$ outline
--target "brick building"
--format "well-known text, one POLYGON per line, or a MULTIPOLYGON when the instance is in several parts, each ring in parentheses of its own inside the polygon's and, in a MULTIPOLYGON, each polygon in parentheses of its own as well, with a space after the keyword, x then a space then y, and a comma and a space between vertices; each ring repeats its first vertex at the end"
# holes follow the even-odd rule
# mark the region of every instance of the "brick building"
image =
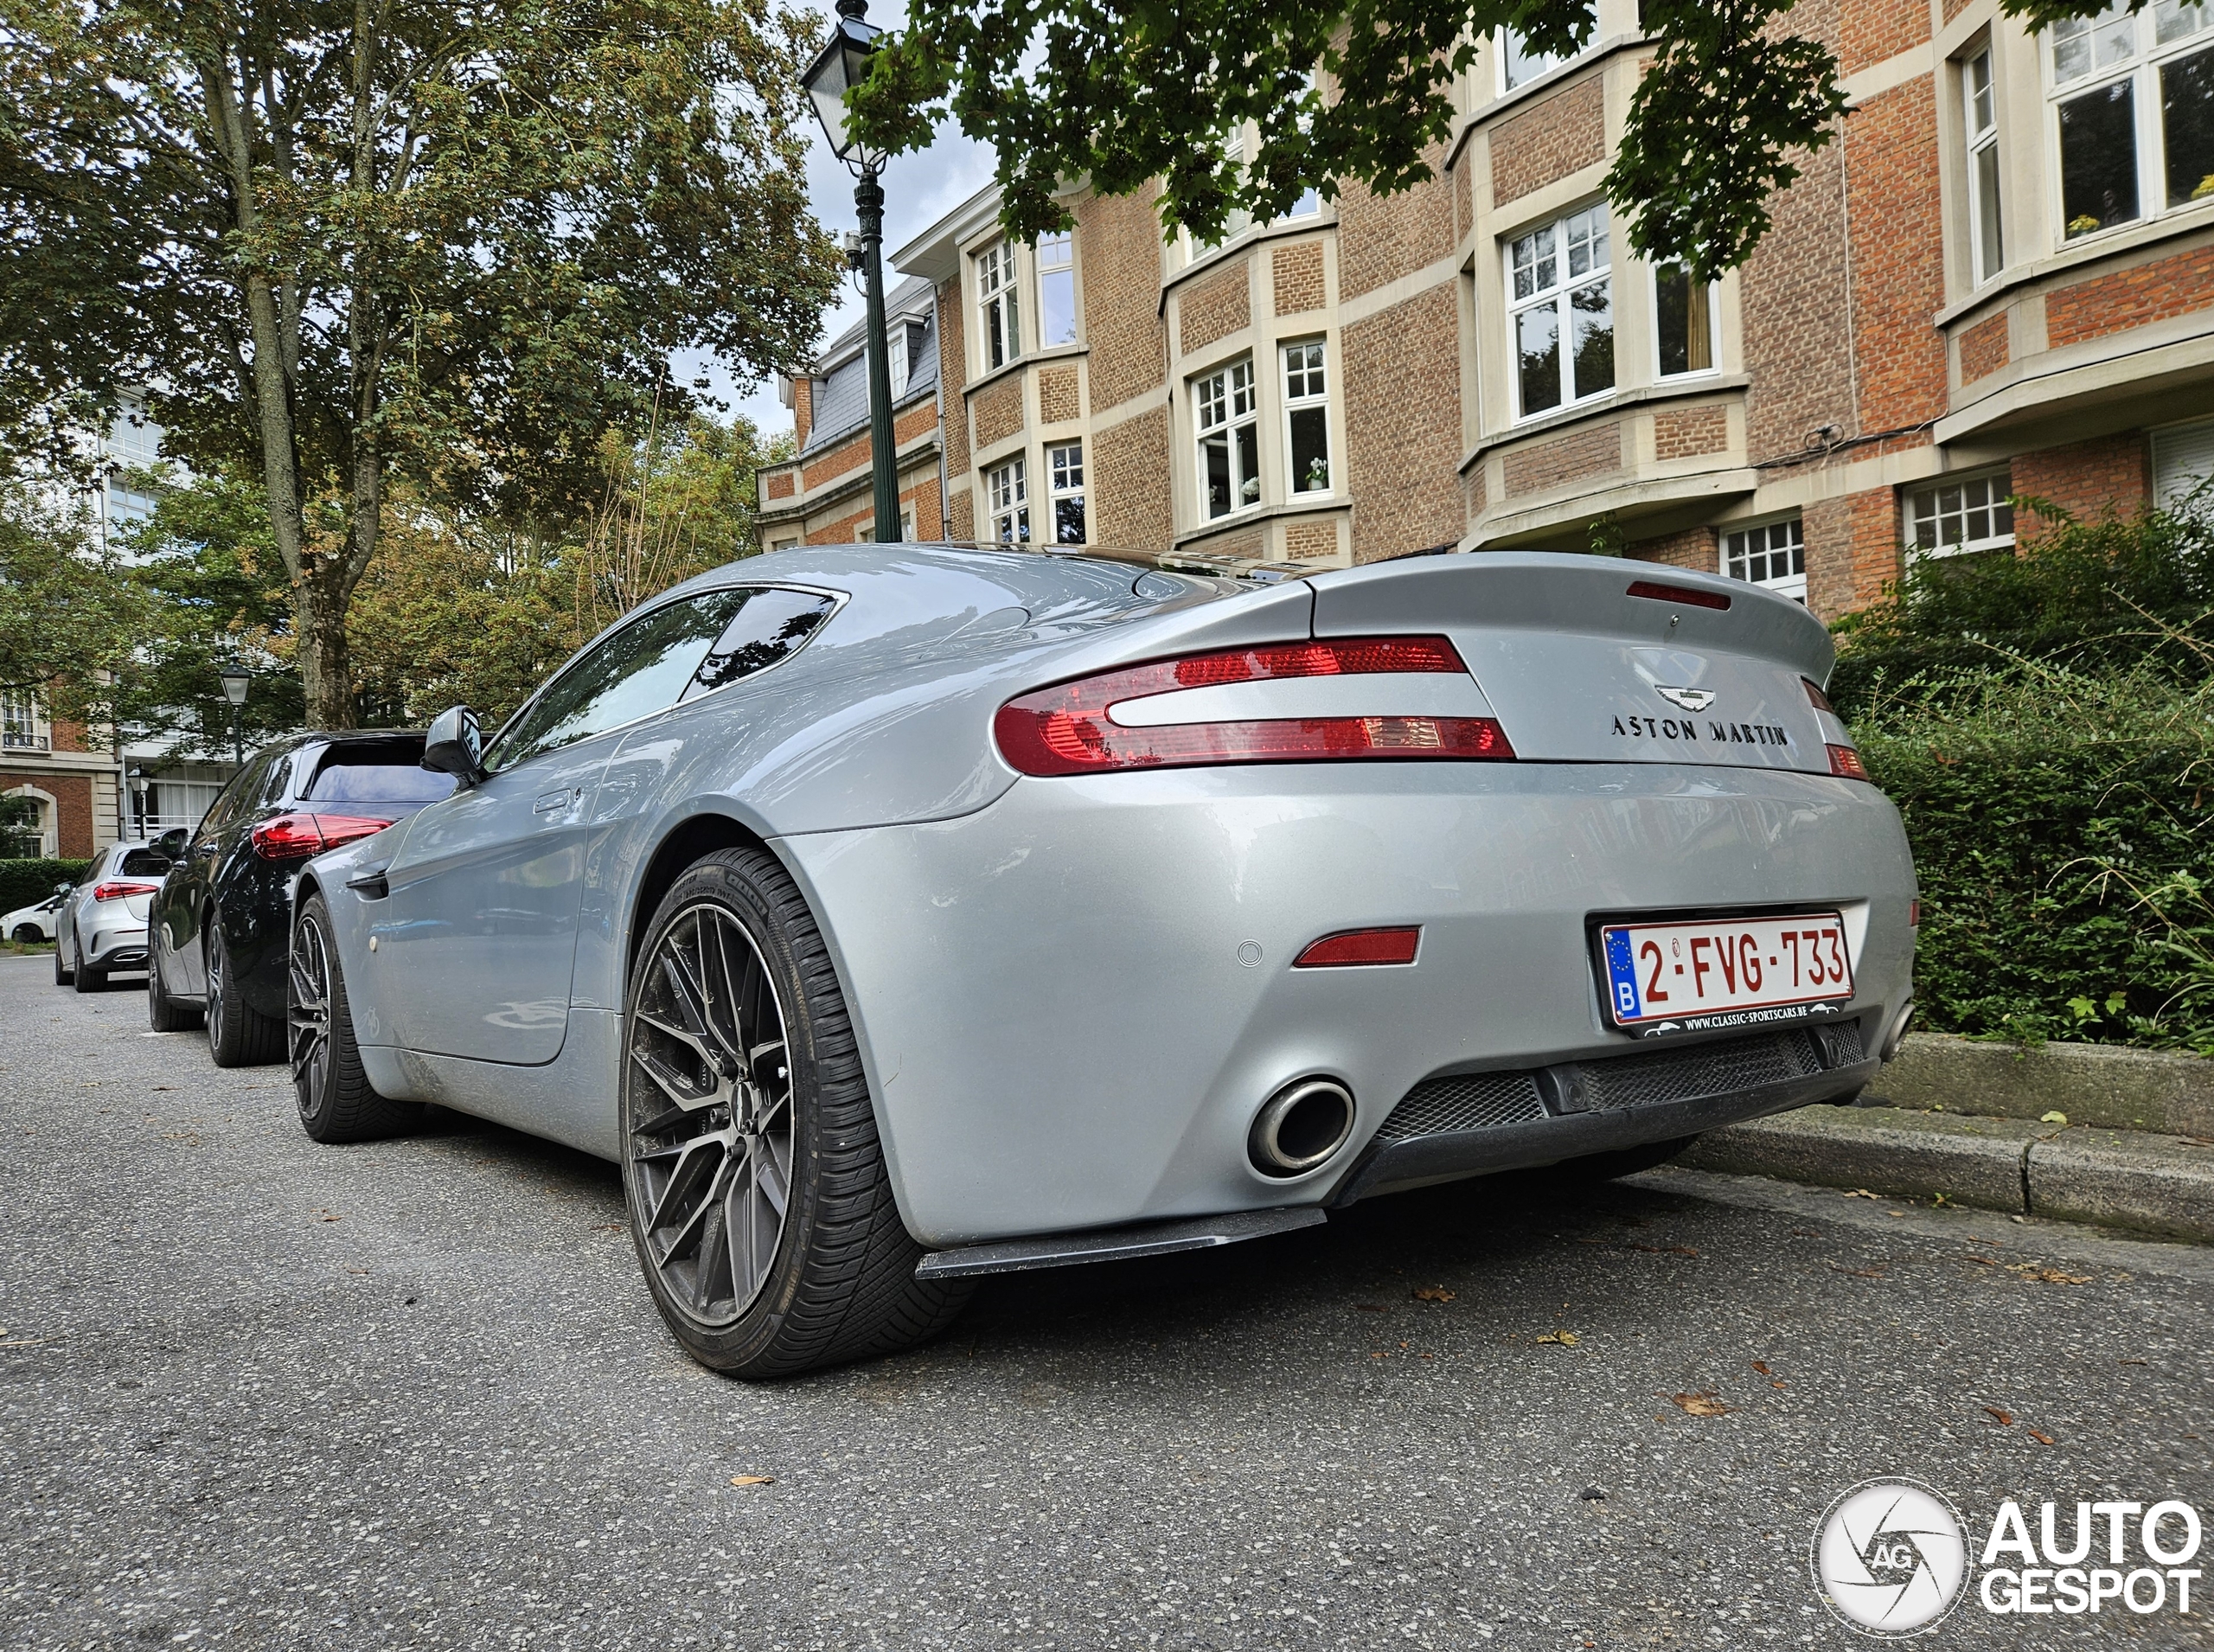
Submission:
MULTIPOLYGON (((1217 247, 1161 240, 1151 199, 1071 194, 1074 234, 1020 247, 1001 239, 989 190, 894 254, 910 312, 928 296, 936 368, 927 403, 912 385, 901 405, 903 490, 924 535, 1086 542, 1167 551, 1183 561, 1334 567, 1435 547, 1589 548, 1596 537, 1641 557, 1753 578, 1801 596, 1827 618, 1870 599, 1910 555, 2004 548, 2039 524, 2012 518, 2014 494, 2090 516, 2177 496, 2214 469, 2214 14, 2172 0, 2033 35, 2000 15, 1994 0, 1801 0, 1790 21, 1839 53, 1852 103, 1840 135, 1772 205, 1776 227, 1748 265, 1707 288, 1629 254, 1600 189, 1649 44, 1638 32, 1636 0, 1599 0, 1590 48, 1559 62, 1492 42, 1455 90, 1460 114, 1428 184, 1388 199, 1354 188, 1269 225, 1235 225, 1217 247)), ((765 544, 854 537, 855 515, 832 503, 867 488, 862 439, 764 474, 765 544)), ((827 394, 850 335, 795 392, 804 441, 809 397, 827 394)))

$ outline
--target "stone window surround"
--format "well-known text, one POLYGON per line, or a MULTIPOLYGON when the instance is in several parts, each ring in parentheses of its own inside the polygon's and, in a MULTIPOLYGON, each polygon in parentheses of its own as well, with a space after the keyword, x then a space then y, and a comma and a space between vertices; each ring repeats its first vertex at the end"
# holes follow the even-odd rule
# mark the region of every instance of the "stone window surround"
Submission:
MULTIPOLYGON (((1299 512, 1344 508, 1348 497, 1343 361, 1341 326, 1277 325, 1279 318, 1265 317, 1170 363, 1171 488, 1173 542, 1220 531, 1225 523, 1264 520, 1280 511, 1299 512), (1277 445, 1261 444, 1261 499, 1214 519, 1196 515, 1200 486, 1197 468, 1197 418, 1190 399, 1192 382, 1250 355, 1257 367, 1257 415, 1264 427, 1278 431, 1277 445), (1332 479, 1330 492, 1292 495, 1288 492, 1289 450, 1281 362, 1281 347, 1292 342, 1315 340, 1324 343, 1332 479), (1192 511, 1187 526, 1185 505, 1188 500, 1192 511)), ((1699 380, 1699 386, 1712 389, 1712 380, 1699 380)))
POLYGON ((1218 247, 1212 248, 1183 266, 1163 275, 1155 315, 1165 319, 1168 294, 1196 277, 1216 269, 1268 242, 1337 228, 1338 220, 1334 203, 1326 199, 1318 213, 1250 227, 1218 247))

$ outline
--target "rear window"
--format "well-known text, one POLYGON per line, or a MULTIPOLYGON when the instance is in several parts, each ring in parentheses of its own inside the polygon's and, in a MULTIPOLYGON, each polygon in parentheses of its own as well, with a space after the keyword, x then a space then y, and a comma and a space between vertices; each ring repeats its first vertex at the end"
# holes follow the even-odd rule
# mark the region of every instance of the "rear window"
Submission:
POLYGON ((438 801, 451 794, 457 783, 455 776, 419 767, 419 749, 401 746, 385 752, 336 748, 318 769, 303 797, 305 803, 324 803, 422 804, 438 801))
POLYGON ((130 851, 125 855, 115 875, 127 876, 161 875, 169 870, 170 863, 167 857, 153 850, 142 848, 130 851))

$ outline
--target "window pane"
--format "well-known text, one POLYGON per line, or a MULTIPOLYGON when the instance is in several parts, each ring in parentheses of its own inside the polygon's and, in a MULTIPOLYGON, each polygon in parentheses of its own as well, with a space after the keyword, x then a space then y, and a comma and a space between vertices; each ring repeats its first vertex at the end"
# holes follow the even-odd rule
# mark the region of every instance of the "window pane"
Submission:
POLYGON ((2187 36, 2204 28, 2209 19, 2208 9, 2204 3, 2183 3, 2179 0, 2159 0, 2153 9, 2156 22, 2156 37, 2159 43, 2165 44, 2187 36))
POLYGON ((1968 125, 1971 137, 1979 135, 1993 127, 1994 117, 1989 53, 1986 52, 1971 60, 1968 67, 1967 77, 1969 93, 1968 125))
POLYGON ((1679 264, 1661 266, 1655 272, 1656 322, 1659 339, 1659 369, 1663 376, 1708 370, 1712 365, 1710 288, 1705 284, 1692 282, 1687 267, 1679 264))
POLYGON ((1053 503, 1055 539, 1058 543, 1079 545, 1087 542, 1085 499, 1079 495, 1058 498, 1053 503))
POLYGON ((1261 486, 1257 460, 1257 425, 1252 421, 1237 426, 1233 433, 1237 447, 1237 472, 1239 483, 1238 503, 1241 506, 1258 502, 1261 486))
POLYGON ((2125 79, 2060 105, 2059 114, 2063 181, 2063 217, 2067 238, 2133 220, 2139 215, 2133 83, 2125 79))
POLYGON ((1980 277, 1987 279, 2004 266, 1999 191, 2000 149, 1994 141, 1976 152, 1974 158, 1976 216, 1975 228, 1980 277))
POLYGON ((627 625, 567 667, 501 743, 489 766, 506 769, 533 756, 585 738, 675 704, 729 618, 745 600, 745 592, 724 591, 667 605, 627 625))
POLYGON ((715 643, 685 692, 688 700, 718 689, 769 668, 797 650, 829 616, 834 605, 831 599, 819 594, 770 587, 755 590, 715 643))
POLYGON ((1290 431, 1292 489, 1296 492, 1327 491, 1330 487, 1327 410, 1320 406, 1293 409, 1289 419, 1290 431))
POLYGON ((1040 272, 1040 328, 1041 346, 1071 343, 1077 341, 1073 271, 1066 268, 1040 272))
POLYGON ((1530 50, 1515 31, 1508 30, 1504 36, 1505 86, 1510 90, 1535 78, 1564 60, 1551 54, 1530 50))
POLYGON ((1555 285, 1557 279, 1553 229, 1550 225, 1517 240, 1513 247, 1513 295, 1518 301, 1555 285))
POLYGON ((2160 71, 2166 163, 2167 205, 2179 205, 2214 195, 2214 49, 2168 61, 2160 71))
POLYGON ((1609 282, 1602 280, 1576 290, 1571 296, 1573 332, 1574 395, 1579 399, 1610 389, 1615 384, 1614 338, 1609 282))
POLYGON ((1554 304, 1549 303, 1522 311, 1516 317, 1517 342, 1521 413, 1526 415, 1557 406, 1562 398, 1558 312, 1554 304))
POLYGON ((1200 448, 1207 502, 1206 514, 1210 519, 1225 515, 1232 509, 1228 438, 1226 434, 1219 433, 1203 439, 1200 448))

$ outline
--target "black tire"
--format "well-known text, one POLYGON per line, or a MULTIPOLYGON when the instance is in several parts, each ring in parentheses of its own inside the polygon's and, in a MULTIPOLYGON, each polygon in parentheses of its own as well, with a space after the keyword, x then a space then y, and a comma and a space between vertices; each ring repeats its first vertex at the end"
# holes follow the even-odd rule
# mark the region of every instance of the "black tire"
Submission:
POLYGON ((207 986, 204 1017, 214 1065, 224 1068, 272 1064, 285 1058, 285 1027, 281 1021, 259 1013, 243 1002, 234 986, 229 957, 219 921, 209 924, 205 946, 207 986))
POLYGON ((1626 1149, 1588 1156, 1564 1162, 1553 1169, 1564 1178, 1587 1184, 1612 1180, 1652 1169, 1675 1158, 1699 1138, 1695 1135, 1626 1149))
POLYGON ((179 1003, 168 994, 162 972, 157 937, 150 935, 147 1000, 150 1028, 157 1034, 189 1030, 201 1025, 202 1015, 196 1008, 179 1003))
POLYGON ((86 994, 105 991, 108 984, 107 972, 90 967, 84 963, 80 944, 72 972, 72 984, 78 994, 86 994))
POLYGON ((57 932, 56 949, 54 957, 54 983, 58 987, 72 985, 74 978, 74 970, 64 964, 64 951, 60 932, 57 932))
POLYGON ((937 1334, 958 1315, 969 1293, 964 1282, 918 1282, 913 1270, 924 1252, 906 1231, 895 1205, 849 1015, 822 936, 802 894, 771 854, 735 848, 704 857, 677 879, 655 915, 626 994, 620 1124, 629 1226, 649 1290, 675 1338, 704 1366, 749 1380, 771 1379, 911 1348, 937 1334), (707 959, 706 933, 720 937, 723 991, 705 994, 706 1021, 684 1030, 681 980, 687 957, 707 959), (755 1219, 774 1198, 777 1130, 783 1130, 784 1200, 768 1243, 755 1219))
POLYGON ((17 925, 11 938, 17 944, 31 944, 43 943, 47 937, 34 925, 24 923, 17 925))
POLYGON ((377 1092, 367 1078, 356 1044, 327 904, 318 893, 302 904, 288 966, 288 1038, 296 1099, 303 1128, 314 1141, 325 1143, 356 1143, 409 1133, 420 1126, 423 1110, 419 1103, 391 1100, 377 1092))

